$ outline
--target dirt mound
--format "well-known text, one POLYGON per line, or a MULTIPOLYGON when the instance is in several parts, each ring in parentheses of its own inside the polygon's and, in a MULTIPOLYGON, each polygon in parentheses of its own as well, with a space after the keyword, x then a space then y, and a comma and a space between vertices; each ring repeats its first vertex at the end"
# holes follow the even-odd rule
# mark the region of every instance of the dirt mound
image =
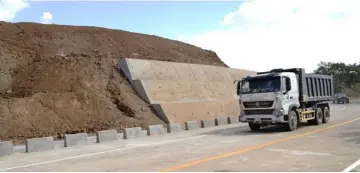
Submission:
POLYGON ((171 40, 153 36, 103 28, 53 25, 44 25, 32 23, 10 23, 0 22, 0 140, 10 140, 21 141, 26 138, 53 135, 57 138, 61 138, 63 133, 92 132, 97 130, 115 128, 120 130, 126 127, 139 126, 144 127, 150 124, 164 123, 155 114, 150 105, 140 99, 124 76, 115 67, 121 57, 193 63, 222 66, 226 66, 217 56, 214 52, 204 50, 194 46, 171 40))

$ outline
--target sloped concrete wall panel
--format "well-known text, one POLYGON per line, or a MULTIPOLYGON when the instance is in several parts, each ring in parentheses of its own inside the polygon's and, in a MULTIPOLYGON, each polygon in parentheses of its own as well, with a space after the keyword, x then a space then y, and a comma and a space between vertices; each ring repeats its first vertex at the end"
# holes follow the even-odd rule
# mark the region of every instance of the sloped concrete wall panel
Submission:
POLYGON ((131 83, 134 83, 132 84, 135 90, 142 99, 149 103, 151 103, 148 92, 147 93, 147 89, 145 89, 146 86, 142 80, 135 80, 131 83))
POLYGON ((195 80, 195 75, 194 75, 192 70, 190 66, 188 65, 190 64, 182 63, 173 63, 173 66, 176 71, 178 75, 180 80, 195 80))
POLYGON ((185 80, 208 81, 229 81, 238 80, 246 76, 255 74, 255 72, 250 71, 246 70, 234 69, 216 66, 195 64, 179 63, 162 61, 135 59, 124 58, 119 61, 118 69, 121 69, 129 80, 147 79, 156 80, 185 80))
POLYGON ((124 73, 127 78, 131 81, 139 79, 156 79, 156 74, 154 70, 152 68, 152 62, 148 60, 136 59, 131 59, 125 58, 127 59, 121 59, 119 63, 119 67, 124 73))
POLYGON ((177 72, 173 66, 174 63, 165 62, 159 61, 151 61, 150 63, 153 70, 155 71, 156 79, 161 80, 178 80, 180 79, 177 72))
POLYGON ((214 81, 212 82, 204 82, 203 84, 204 88, 207 93, 208 97, 212 100, 229 100, 234 99, 228 90, 227 86, 225 82, 214 81))
POLYGON ((149 103, 153 104, 158 103, 186 102, 195 102, 225 100, 232 100, 236 99, 236 92, 235 88, 230 90, 228 86, 229 82, 216 81, 210 82, 193 81, 177 80, 135 80, 133 85, 136 90, 140 96, 142 98, 149 103))
POLYGON ((203 71, 201 67, 202 67, 202 66, 195 64, 189 64, 190 67, 194 75, 196 81, 204 81, 208 80, 206 78, 206 76, 203 71))
POLYGON ((244 70, 205 65, 168 62, 137 59, 121 59, 118 66, 129 80, 141 98, 151 104, 157 112, 158 116, 166 122, 182 122, 194 120, 214 119, 217 117, 238 116, 240 112, 240 108, 237 100, 236 87, 234 80, 239 80, 243 77, 256 74, 255 72, 244 70))
POLYGON ((240 109, 237 100, 233 100, 231 101, 215 101, 209 102, 187 103, 172 103, 154 104, 156 112, 160 115, 164 116, 167 123, 176 122, 183 122, 193 120, 214 119, 218 117, 222 117, 235 116, 240 114, 240 109))
POLYGON ((252 71, 237 69, 229 69, 231 75, 234 80, 240 80, 244 77, 249 76, 256 75, 256 72, 252 71))

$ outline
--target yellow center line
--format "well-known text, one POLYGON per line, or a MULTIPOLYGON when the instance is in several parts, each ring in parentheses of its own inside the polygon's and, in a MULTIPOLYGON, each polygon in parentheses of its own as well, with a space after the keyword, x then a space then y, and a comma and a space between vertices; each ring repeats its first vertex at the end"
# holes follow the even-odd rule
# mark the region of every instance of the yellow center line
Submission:
POLYGON ((249 147, 236 151, 222 154, 204 159, 187 163, 182 165, 175 166, 159 171, 160 172, 167 172, 174 171, 203 163, 228 157, 244 153, 250 151, 263 148, 272 145, 288 141, 294 139, 306 136, 324 131, 340 126, 356 121, 360 120, 360 118, 359 118, 341 123, 327 127, 313 130, 308 132, 295 135, 285 138, 257 145, 249 147))

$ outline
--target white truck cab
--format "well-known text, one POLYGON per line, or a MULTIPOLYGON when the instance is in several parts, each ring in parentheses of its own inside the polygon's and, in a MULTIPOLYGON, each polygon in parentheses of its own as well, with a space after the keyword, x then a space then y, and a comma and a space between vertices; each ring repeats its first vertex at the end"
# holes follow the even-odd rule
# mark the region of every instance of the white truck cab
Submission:
MULTIPOLYGON (((256 75, 243 78, 239 84, 238 82, 238 92, 241 111, 240 116, 240 122, 244 122, 249 123, 250 128, 253 130, 257 130, 261 127, 271 124, 285 124, 289 126, 290 130, 294 130, 299 123, 298 122, 303 122, 306 120, 310 120, 311 118, 300 120, 300 114, 310 110, 307 109, 315 104, 319 104, 322 100, 316 100, 310 104, 303 105, 304 98, 308 98, 306 90, 302 87, 305 80, 304 71, 303 69, 289 69, 285 70, 279 69, 275 69, 269 72, 263 72, 256 75), (293 116, 288 115, 293 111, 297 114, 293 116), (304 80, 300 79, 304 76, 304 80)), ((322 90, 326 90, 324 86, 322 90)), ((312 113, 315 114, 314 110, 312 113)), ((315 115, 310 117, 315 117, 315 115)))

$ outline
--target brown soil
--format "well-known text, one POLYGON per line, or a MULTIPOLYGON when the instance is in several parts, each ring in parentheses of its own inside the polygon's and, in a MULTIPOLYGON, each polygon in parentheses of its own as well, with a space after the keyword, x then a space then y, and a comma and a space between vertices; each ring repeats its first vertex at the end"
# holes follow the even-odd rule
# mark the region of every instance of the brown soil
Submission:
POLYGON ((91 133, 97 130, 116 128, 120 130, 126 127, 140 126, 145 127, 151 124, 164 124, 156 115, 149 104, 140 99, 124 76, 115 67, 120 57, 134 58, 203 64, 222 66, 226 66, 214 52, 201 49, 191 45, 159 37, 118 30, 112 30, 103 28, 53 25, 44 25, 32 23, 10 23, 0 22, 0 140, 12 140, 20 142, 27 138, 35 137, 52 136, 56 138, 62 138, 62 134, 67 133, 86 132, 91 133))

